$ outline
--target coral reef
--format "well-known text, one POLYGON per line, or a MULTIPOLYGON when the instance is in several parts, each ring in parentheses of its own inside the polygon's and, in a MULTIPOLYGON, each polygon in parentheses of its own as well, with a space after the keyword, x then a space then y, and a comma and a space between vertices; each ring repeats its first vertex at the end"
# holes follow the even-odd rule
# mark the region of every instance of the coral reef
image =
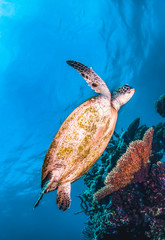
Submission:
POLYGON ((155 107, 157 112, 163 117, 165 117, 165 94, 163 95, 161 95, 157 101, 155 103, 155 107))
MULTIPOLYGON (((153 142, 151 139, 152 131, 145 125, 140 126, 140 119, 136 118, 130 125, 126 131, 119 134, 115 132, 102 157, 84 177, 84 182, 87 188, 79 197, 81 200, 81 212, 85 213, 88 217, 87 227, 84 231, 84 238, 92 240, 92 239, 99 240, 103 239, 120 240, 125 239, 130 240, 131 239, 161 240, 165 239, 165 233, 164 229, 165 223, 165 163, 161 162, 165 152, 165 123, 160 123, 154 127, 153 142), (149 163, 144 164, 144 166, 135 171, 134 178, 129 179, 129 184, 124 186, 118 190, 106 196, 99 201, 94 201, 93 196, 99 189, 103 188, 107 174, 110 178, 107 182, 111 179, 109 174, 111 170, 115 171, 117 161, 125 153, 129 145, 134 140, 133 146, 136 143, 147 142, 146 146, 148 149, 145 159, 149 159, 149 163), (149 144, 150 146, 152 141, 152 150, 150 155, 149 144)), ((123 179, 121 179, 121 184, 122 186, 123 179)))
POLYGON ((94 200, 99 200, 105 197, 105 196, 126 186, 129 184, 134 177, 134 174, 139 171, 143 166, 143 169, 146 165, 149 159, 151 150, 153 133, 153 128, 149 128, 151 129, 147 130, 143 138, 143 140, 137 140, 133 142, 131 142, 125 154, 123 154, 119 160, 117 162, 116 167, 114 167, 112 171, 108 174, 104 182, 106 186, 97 191, 94 196, 94 200))

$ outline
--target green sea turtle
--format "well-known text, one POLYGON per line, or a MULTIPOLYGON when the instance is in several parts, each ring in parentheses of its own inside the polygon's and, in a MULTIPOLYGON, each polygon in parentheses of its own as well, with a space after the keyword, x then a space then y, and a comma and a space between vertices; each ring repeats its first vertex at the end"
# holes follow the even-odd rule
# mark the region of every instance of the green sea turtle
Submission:
POLYGON ((102 154, 111 138, 115 128, 118 110, 124 104, 133 96, 135 90, 127 84, 117 89, 112 96, 104 81, 90 68, 76 61, 67 61, 67 63, 78 71, 88 84, 97 93, 101 93, 97 96, 91 98, 83 103, 78 107, 69 115, 60 128, 53 140, 46 154, 42 168, 41 185, 41 193, 34 207, 38 206, 39 202, 43 196, 43 194, 57 189, 57 203, 60 209, 64 211, 70 207, 71 198, 70 200, 71 183, 75 181, 85 174, 94 164, 102 154))

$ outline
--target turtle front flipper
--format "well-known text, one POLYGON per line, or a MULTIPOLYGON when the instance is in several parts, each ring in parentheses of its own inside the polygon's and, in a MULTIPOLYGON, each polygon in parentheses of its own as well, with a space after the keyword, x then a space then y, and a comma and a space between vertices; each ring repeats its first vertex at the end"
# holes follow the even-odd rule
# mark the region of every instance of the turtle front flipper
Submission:
POLYGON ((71 197, 70 199, 71 186, 70 182, 69 182, 62 184, 58 186, 57 193, 57 197, 56 202, 58 205, 59 209, 63 209, 61 210, 65 211, 70 207, 71 197))
POLYGON ((66 61, 68 65, 69 65, 76 69, 86 81, 90 87, 94 90, 96 91, 94 92, 100 93, 105 96, 111 99, 111 94, 107 86, 103 80, 93 71, 93 69, 86 66, 79 62, 75 61, 67 60, 69 61, 66 61))

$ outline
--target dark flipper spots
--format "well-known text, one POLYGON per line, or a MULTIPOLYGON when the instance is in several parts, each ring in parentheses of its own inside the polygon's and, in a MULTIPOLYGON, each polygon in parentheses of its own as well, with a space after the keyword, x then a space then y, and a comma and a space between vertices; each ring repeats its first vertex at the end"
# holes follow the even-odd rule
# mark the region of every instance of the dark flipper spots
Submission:
POLYGON ((58 186, 57 192, 57 196, 56 203, 58 204, 59 208, 59 209, 63 209, 61 210, 66 211, 70 206, 71 199, 70 198, 71 184, 69 183, 65 183, 63 184, 58 186))
POLYGON ((81 63, 76 61, 69 60, 67 61, 66 61, 68 65, 72 66, 73 68, 77 70, 86 81, 88 84, 95 92, 100 93, 105 96, 107 96, 110 100, 111 96, 110 92, 107 86, 103 80, 97 75, 93 69, 88 67, 81 63))

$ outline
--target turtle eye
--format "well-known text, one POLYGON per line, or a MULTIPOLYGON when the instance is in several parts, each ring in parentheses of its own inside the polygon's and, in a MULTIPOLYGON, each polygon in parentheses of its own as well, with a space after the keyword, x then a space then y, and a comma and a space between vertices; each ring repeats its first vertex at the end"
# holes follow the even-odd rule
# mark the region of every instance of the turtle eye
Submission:
POLYGON ((126 83, 123 87, 124 92, 126 92, 132 88, 127 84, 126 83))
POLYGON ((125 84, 124 87, 127 91, 128 90, 131 88, 128 84, 125 84))
POLYGON ((127 84, 124 85, 115 90, 116 93, 120 93, 123 94, 130 90, 132 88, 127 84))

